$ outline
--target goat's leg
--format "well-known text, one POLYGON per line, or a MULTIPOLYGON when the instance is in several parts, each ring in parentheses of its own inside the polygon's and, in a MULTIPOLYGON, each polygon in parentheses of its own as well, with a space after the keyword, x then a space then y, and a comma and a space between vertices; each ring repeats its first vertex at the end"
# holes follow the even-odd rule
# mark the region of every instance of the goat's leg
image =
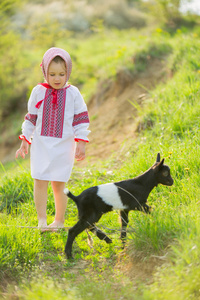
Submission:
POLYGON ((121 239, 123 244, 123 248, 124 247, 126 239, 126 233, 127 235, 126 231, 129 220, 128 217, 129 210, 122 210, 120 211, 121 223, 121 239))
POLYGON ((89 229, 89 230, 95 234, 100 240, 103 240, 107 243, 112 243, 112 241, 104 232, 99 229, 93 224, 92 225, 89 229))
POLYGON ((67 258, 72 258, 72 246, 73 242, 77 235, 84 231, 85 229, 89 227, 88 222, 85 220, 80 219, 73 227, 69 229, 68 234, 67 242, 65 246, 65 251, 67 258))

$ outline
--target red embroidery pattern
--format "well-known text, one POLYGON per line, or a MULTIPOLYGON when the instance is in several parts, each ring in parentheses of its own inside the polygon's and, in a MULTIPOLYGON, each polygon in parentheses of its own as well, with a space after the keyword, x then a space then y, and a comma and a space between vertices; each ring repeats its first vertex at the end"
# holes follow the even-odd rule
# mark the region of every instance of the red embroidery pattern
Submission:
POLYGON ((25 116, 25 120, 27 120, 31 122, 35 127, 36 125, 37 115, 35 114, 31 114, 27 113, 25 116))
POLYGON ((88 112, 86 111, 78 114, 76 114, 74 115, 73 124, 71 125, 75 126, 78 125, 82 123, 89 123, 89 119, 88 112))
POLYGON ((66 93, 66 89, 62 89, 58 90, 57 95, 57 104, 53 103, 52 89, 47 89, 44 102, 43 111, 42 125, 41 134, 43 136, 47 136, 59 138, 62 138, 63 129, 64 115, 65 105, 66 93))

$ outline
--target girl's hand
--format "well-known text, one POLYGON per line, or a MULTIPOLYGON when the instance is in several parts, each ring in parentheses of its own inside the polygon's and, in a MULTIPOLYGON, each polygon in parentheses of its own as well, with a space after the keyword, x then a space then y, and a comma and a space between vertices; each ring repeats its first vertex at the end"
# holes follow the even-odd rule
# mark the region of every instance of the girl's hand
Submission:
POLYGON ((19 154, 24 160, 26 154, 28 154, 29 143, 24 139, 23 139, 20 147, 16 152, 16 157, 17 159, 19 154))
POLYGON ((77 161, 83 160, 85 157, 85 146, 86 142, 82 141, 79 141, 77 144, 76 148, 75 157, 77 161))

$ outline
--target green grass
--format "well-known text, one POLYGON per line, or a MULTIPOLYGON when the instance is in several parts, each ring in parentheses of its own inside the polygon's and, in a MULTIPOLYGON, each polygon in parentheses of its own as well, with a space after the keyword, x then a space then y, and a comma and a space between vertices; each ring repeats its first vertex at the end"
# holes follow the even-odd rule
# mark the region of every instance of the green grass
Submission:
MULTIPOLYGON (((129 69, 133 67, 131 58, 134 52, 140 64, 138 72, 145 71, 146 57, 150 55, 160 58, 165 54, 168 58, 166 63, 173 76, 165 83, 159 85, 151 92, 142 109, 138 109, 142 131, 134 142, 126 145, 124 152, 89 168, 75 169, 67 186, 76 194, 93 185, 126 179, 140 174, 154 163, 158 151, 170 167, 174 183, 173 187, 159 186, 152 191, 148 202, 155 208, 151 215, 145 215, 138 212, 131 212, 127 246, 123 251, 119 238, 118 212, 113 212, 103 216, 98 225, 116 229, 114 233, 106 229, 114 242, 108 245, 94 237, 94 247, 90 248, 87 243, 87 233, 78 236, 73 246, 74 261, 66 261, 64 254, 64 247, 67 237, 67 232, 41 234, 37 229, 20 228, 19 226, 37 226, 37 218, 32 195, 33 184, 29 171, 26 167, 9 165, 3 167, 1 173, 0 202, 0 252, 0 278, 8 278, 9 285, 6 289, 6 296, 14 295, 20 299, 112 299, 120 298, 125 299, 200 299, 199 275, 200 243, 199 239, 200 229, 200 203, 199 199, 200 187, 200 157, 199 153, 200 145, 199 123, 200 107, 199 103, 200 69, 199 56, 200 50, 199 34, 178 32, 172 37, 161 30, 154 31, 150 37, 126 40, 134 32, 130 30, 125 32, 112 31, 113 41, 109 43, 105 34, 91 37, 81 44, 76 53, 82 78, 91 78, 97 71, 97 76, 92 83, 85 83, 83 90, 90 86, 89 95, 96 80, 115 75, 117 67, 124 65, 129 69), (157 269, 152 281, 147 284, 142 278, 133 281, 127 272, 120 271, 119 265, 123 266, 133 259, 133 265, 138 256, 146 265, 152 257, 164 257, 162 266, 157 269), (102 54, 102 44, 108 51, 102 54), (94 52, 94 41, 99 51, 94 52), (116 59, 108 60, 109 56, 116 59), (13 288, 17 285, 18 289, 13 288)), ((73 226, 77 219, 77 210, 73 202, 69 200, 65 222, 66 226, 73 226)), ((52 221, 55 214, 52 190, 49 186, 48 223, 52 221)), ((65 42, 60 40, 59 45, 65 46, 65 42)))

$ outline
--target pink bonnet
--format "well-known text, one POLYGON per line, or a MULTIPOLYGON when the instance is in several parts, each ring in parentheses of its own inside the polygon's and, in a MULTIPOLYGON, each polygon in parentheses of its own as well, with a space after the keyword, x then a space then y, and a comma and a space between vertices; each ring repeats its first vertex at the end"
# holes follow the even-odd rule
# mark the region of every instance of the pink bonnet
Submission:
POLYGON ((64 50, 60 48, 53 47, 49 49, 45 52, 41 65, 42 71, 45 78, 48 83, 47 74, 49 65, 53 58, 54 58, 57 56, 59 56, 65 61, 67 70, 67 79, 66 83, 68 81, 72 70, 72 63, 71 58, 69 54, 69 53, 64 50))

